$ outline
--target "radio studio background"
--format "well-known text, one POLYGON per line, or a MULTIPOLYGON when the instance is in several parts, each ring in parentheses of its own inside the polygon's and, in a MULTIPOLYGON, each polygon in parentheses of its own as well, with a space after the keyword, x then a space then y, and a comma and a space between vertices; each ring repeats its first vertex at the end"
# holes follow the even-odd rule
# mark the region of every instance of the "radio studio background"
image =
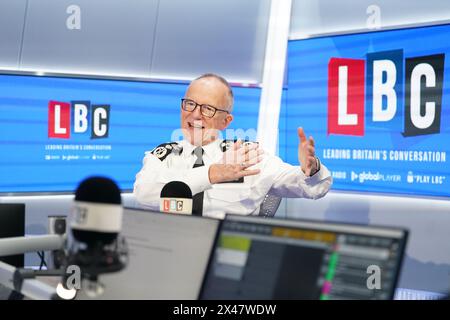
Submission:
MULTIPOLYGON (((233 129, 255 129, 268 147, 288 163, 297 164, 297 127, 301 126, 315 138, 318 156, 333 174, 333 188, 327 196, 314 202, 303 199, 283 199, 275 217, 402 227, 409 230, 409 238, 396 294, 398 298, 419 299, 436 298, 450 291, 450 203, 449 127, 450 53, 450 4, 446 1, 333 1, 293 0, 287 8, 277 4, 284 16, 276 18, 277 1, 263 0, 190 1, 174 0, 120 1, 48 0, 3 0, 0 5, 0 203, 26 203, 24 234, 47 234, 48 215, 65 215, 69 211, 76 187, 82 179, 93 174, 109 176, 117 182, 126 206, 134 207, 136 203, 131 192, 145 152, 170 139, 172 132, 179 127, 179 101, 191 80, 206 71, 221 74, 231 83, 235 97, 233 129), (339 80, 349 79, 349 97, 345 102, 339 101, 339 80), (271 19, 290 23, 284 33, 269 23, 271 19), (416 108, 426 101, 431 103, 425 114, 416 108), (277 110, 277 119, 269 118, 277 110)), ((25 254, 25 266, 40 264, 36 254, 25 254)))

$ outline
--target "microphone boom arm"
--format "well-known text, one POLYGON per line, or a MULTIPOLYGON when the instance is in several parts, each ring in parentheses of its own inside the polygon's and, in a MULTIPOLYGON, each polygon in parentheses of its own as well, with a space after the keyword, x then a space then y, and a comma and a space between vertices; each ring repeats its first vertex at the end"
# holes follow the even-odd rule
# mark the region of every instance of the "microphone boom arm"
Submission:
POLYGON ((29 252, 44 251, 49 251, 61 249, 64 247, 66 239, 66 235, 51 234, 53 235, 45 235, 22 237, 13 237, 0 239, 0 256, 7 256, 21 254, 29 252))
POLYGON ((8 288, 16 291, 31 299, 46 300, 55 299, 59 299, 55 288, 45 283, 35 279, 29 279, 23 277, 18 269, 8 264, 4 263, 0 261, 0 283, 8 288))

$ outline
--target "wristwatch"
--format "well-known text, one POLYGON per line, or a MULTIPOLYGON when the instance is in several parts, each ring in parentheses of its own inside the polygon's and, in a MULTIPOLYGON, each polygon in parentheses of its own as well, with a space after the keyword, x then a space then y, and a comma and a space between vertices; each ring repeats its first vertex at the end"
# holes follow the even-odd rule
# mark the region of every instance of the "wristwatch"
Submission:
POLYGON ((316 161, 316 170, 315 172, 311 172, 310 177, 311 177, 316 174, 316 173, 320 171, 321 164, 319 159, 316 155, 315 157, 316 161))

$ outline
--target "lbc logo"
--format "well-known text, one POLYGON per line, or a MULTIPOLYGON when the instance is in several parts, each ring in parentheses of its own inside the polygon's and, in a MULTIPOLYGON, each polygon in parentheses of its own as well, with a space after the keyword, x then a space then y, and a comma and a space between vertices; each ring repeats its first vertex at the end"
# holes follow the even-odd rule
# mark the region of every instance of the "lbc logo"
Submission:
POLYGON ((365 115, 370 125, 387 127, 389 123, 397 127, 402 125, 393 119, 402 114, 399 109, 403 108, 403 137, 439 133, 441 119, 444 63, 445 55, 443 54, 406 58, 403 65, 403 50, 388 51, 371 53, 366 55, 366 61, 359 59, 331 58, 328 65, 328 134, 337 134, 359 136, 363 136, 365 128, 365 115), (367 108, 365 113, 365 103, 367 108))
POLYGON ((75 134, 82 134, 90 131, 91 135, 91 139, 106 138, 108 137, 109 129, 110 105, 91 105, 90 101, 73 101, 70 103, 54 101, 49 101, 48 108, 48 138, 58 138, 69 139, 71 131, 75 134))
POLYGON ((183 201, 172 199, 169 200, 165 199, 163 204, 164 210, 165 211, 182 211, 183 209, 183 201))

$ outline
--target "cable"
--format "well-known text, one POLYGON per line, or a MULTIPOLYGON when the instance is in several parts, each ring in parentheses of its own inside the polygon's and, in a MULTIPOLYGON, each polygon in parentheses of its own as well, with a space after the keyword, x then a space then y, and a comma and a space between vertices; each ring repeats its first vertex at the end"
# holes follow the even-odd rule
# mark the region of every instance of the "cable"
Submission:
POLYGON ((45 260, 45 252, 43 251, 38 251, 37 253, 40 258, 41 259, 40 264, 39 270, 42 270, 42 268, 44 265, 47 269, 48 267, 45 260))

